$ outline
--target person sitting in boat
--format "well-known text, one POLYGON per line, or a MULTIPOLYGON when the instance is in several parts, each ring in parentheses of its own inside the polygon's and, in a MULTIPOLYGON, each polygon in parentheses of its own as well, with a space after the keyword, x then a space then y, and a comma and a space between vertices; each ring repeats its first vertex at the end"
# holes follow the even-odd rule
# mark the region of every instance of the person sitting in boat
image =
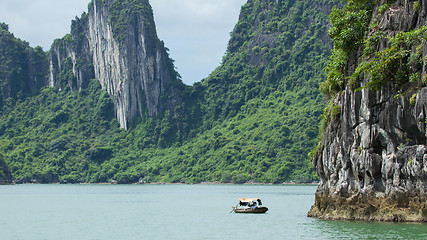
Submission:
POLYGON ((257 208, 257 203, 258 202, 254 201, 248 206, 253 209, 257 208))

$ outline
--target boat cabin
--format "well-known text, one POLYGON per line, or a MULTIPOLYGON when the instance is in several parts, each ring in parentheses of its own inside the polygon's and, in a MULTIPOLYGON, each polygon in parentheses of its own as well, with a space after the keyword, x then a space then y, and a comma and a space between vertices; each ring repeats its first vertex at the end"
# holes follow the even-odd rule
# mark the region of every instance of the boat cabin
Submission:
POLYGON ((239 202, 237 206, 233 206, 232 208, 233 208, 232 212, 239 213, 264 213, 268 211, 268 208, 263 206, 262 207, 262 203, 261 199, 257 198, 239 198, 239 202))
POLYGON ((241 206, 245 206, 252 207, 261 206, 262 204, 262 203, 261 199, 257 198, 239 198, 239 205, 241 206))

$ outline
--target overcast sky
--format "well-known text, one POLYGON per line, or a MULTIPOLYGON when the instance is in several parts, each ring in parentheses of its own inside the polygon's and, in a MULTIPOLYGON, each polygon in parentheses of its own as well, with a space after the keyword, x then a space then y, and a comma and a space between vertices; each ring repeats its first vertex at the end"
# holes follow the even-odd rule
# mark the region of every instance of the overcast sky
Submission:
MULTIPOLYGON (((225 52, 230 33, 237 22, 241 7, 247 0, 150 0, 153 10, 159 37, 170 50, 170 55, 175 61, 175 66, 186 84, 197 82, 208 76, 219 64, 225 52)), ((49 50, 54 39, 61 38, 70 31, 71 20, 87 11, 87 7, 90 0, 0 0, 0 21, 8 24, 11 32, 17 37, 29 42, 31 46, 42 46, 45 51, 49 50)))

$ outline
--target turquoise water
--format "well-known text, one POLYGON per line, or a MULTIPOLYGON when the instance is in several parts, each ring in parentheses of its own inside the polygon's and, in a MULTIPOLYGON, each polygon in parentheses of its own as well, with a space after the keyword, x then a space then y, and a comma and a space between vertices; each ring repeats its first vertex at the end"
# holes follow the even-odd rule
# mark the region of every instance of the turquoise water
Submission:
POLYGON ((17 240, 26 239, 159 239, 259 239, 264 240, 277 239, 427 239, 427 224, 408 224, 322 221, 305 217, 314 200, 315 186, 227 185, 15 185, 13 186, 0 186, 0 239, 17 240), (236 205, 238 197, 259 197, 269 209, 268 214, 258 215, 250 215, 230 213, 232 205, 236 205))

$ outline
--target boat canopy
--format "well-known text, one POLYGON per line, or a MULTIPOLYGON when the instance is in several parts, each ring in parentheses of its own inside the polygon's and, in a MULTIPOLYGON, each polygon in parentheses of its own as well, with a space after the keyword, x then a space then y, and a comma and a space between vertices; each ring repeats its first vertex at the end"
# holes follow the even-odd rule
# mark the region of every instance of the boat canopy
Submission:
POLYGON ((260 199, 256 198, 239 198, 240 203, 241 202, 245 202, 249 203, 254 201, 258 201, 260 199))
POLYGON ((240 204, 241 205, 245 206, 249 204, 254 202, 258 202, 259 205, 262 205, 261 199, 257 198, 239 198, 240 204))

